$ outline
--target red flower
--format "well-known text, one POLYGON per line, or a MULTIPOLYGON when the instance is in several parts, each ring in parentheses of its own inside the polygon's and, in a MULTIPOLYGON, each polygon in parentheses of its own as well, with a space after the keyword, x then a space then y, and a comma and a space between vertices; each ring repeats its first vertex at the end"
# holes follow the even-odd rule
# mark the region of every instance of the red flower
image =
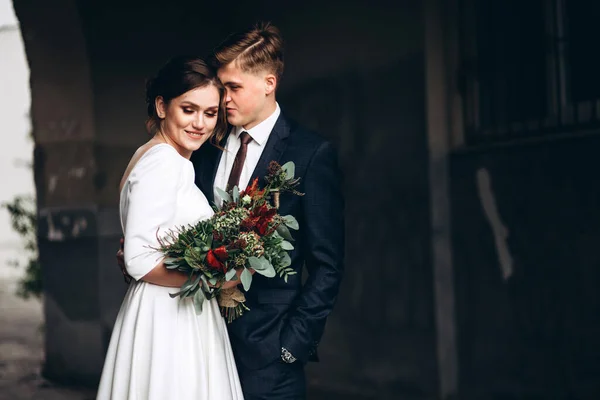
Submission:
POLYGON ((219 258, 219 260, 223 261, 227 260, 228 256, 227 250, 226 250, 225 246, 221 246, 213 250, 214 254, 219 258))
POLYGON ((243 197, 244 195, 248 195, 252 197, 252 196, 258 189, 258 178, 255 178, 252 182, 245 190, 240 193, 240 197, 243 197))
POLYGON ((250 196, 251 198, 256 199, 261 198, 264 194, 264 190, 259 190, 258 182, 258 178, 255 178, 252 182, 245 190, 240 193, 240 197, 242 198, 246 195, 250 196))
POLYGON ((255 217, 249 216, 242 221, 240 225, 241 229, 245 231, 250 231, 254 230, 254 229, 260 218, 261 217, 255 217))
POLYGON ((227 260, 228 256, 225 246, 221 246, 221 247, 214 249, 209 250, 206 256, 206 260, 209 266, 214 269, 221 272, 226 273, 227 269, 224 263, 227 260))
POLYGON ((269 207, 267 204, 264 204, 251 210, 251 214, 242 224, 242 228, 249 230, 253 230, 258 233, 262 236, 266 235, 269 229, 269 224, 272 222, 273 218, 277 213, 277 209, 269 207))
POLYGON ((265 236, 267 233, 269 229, 269 223, 270 221, 265 219, 261 219, 256 225, 257 231, 261 236, 265 236))
POLYGON ((259 207, 254 208, 251 213, 253 217, 259 217, 262 219, 267 219, 270 221, 273 217, 273 216, 277 214, 277 209, 275 208, 271 208, 265 204, 264 204, 259 207))

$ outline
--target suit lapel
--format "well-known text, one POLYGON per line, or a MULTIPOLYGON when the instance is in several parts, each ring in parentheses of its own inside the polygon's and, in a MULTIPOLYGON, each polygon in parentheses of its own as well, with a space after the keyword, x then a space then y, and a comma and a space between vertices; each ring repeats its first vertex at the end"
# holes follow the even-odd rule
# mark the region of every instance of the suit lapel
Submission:
MULTIPOLYGON (((259 177, 259 184, 264 185, 264 177, 266 174, 270 161, 279 161, 287 145, 286 140, 290 133, 288 122, 281 113, 275 124, 255 169, 252 174, 251 182, 255 177, 259 177)), ((214 182, 223 151, 211 145, 210 151, 198 156, 197 161, 194 161, 194 165, 198 164, 196 171, 197 176, 200 176, 199 183, 200 188, 204 190, 207 198, 210 204, 214 204, 214 182)), ((230 127, 229 131, 220 144, 221 147, 225 147, 229 135, 233 131, 233 127, 230 127)))
POLYGON ((260 186, 264 185, 264 177, 267 173, 268 167, 271 161, 275 161, 279 162, 282 155, 287 145, 286 140, 290 133, 289 125, 283 114, 280 114, 268 139, 267 142, 255 169, 252 175, 251 181, 258 177, 260 186))

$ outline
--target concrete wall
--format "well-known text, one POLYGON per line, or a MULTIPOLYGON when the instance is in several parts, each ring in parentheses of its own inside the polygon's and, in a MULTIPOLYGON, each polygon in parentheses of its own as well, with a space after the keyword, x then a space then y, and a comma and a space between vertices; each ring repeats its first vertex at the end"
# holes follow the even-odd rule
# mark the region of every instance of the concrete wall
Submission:
POLYGON ((348 201, 347 272, 340 299, 320 346, 323 363, 309 366, 309 384, 322 392, 351 393, 367 398, 396 398, 399 393, 422 397, 436 393, 436 372, 429 228, 427 146, 425 133, 423 15, 418 1, 402 0, 392 5, 384 1, 312 1, 284 5, 279 1, 210 3, 114 1, 95 2, 62 0, 49 5, 37 0, 16 7, 25 30, 27 50, 32 68, 32 88, 34 96, 34 124, 37 146, 36 173, 43 223, 40 229, 40 248, 47 286, 47 375, 56 379, 94 382, 100 371, 103 353, 125 288, 113 260, 119 234, 116 212, 119 179, 131 153, 147 138, 144 128, 144 80, 170 56, 177 53, 206 54, 229 33, 260 20, 272 20, 282 31, 287 43, 286 73, 278 96, 284 111, 338 143, 346 179, 344 188, 348 201))
POLYGON ((470 398, 566 398, 588 399, 598 398, 600 394, 599 373, 600 296, 597 289, 600 284, 600 254, 597 249, 600 238, 600 191, 596 183, 599 164, 600 137, 592 135, 478 149, 454 154, 452 161, 452 194, 454 262, 456 273, 457 318, 459 335, 460 383, 461 393, 470 398))

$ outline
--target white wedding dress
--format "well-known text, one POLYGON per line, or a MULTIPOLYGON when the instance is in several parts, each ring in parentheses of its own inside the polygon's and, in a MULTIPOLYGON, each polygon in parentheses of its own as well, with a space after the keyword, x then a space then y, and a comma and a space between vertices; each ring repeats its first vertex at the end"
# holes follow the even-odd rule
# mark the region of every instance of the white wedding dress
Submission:
POLYGON ((125 238, 125 260, 128 273, 137 281, 131 283, 118 314, 107 353, 97 396, 99 400, 243 400, 242 393, 225 323, 215 299, 204 303, 201 314, 196 313, 191 299, 170 298, 169 293, 177 292, 178 288, 168 288, 140 281, 160 260, 161 254, 151 249, 158 245, 157 236, 161 236, 170 229, 210 217, 213 212, 204 195, 195 185, 193 165, 168 144, 157 144, 143 154, 131 171, 121 191, 120 206, 121 223, 125 238))

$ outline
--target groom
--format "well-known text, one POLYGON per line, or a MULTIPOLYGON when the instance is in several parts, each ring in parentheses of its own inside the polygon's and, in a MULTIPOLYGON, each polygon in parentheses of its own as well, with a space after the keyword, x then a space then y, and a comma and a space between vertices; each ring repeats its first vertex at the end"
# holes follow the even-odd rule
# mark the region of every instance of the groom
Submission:
POLYGON ((251 289, 245 294, 250 310, 227 326, 245 399, 297 400, 307 397, 304 367, 307 361, 317 361, 317 346, 324 330, 326 319, 335 303, 343 273, 344 241, 344 203, 341 191, 341 179, 335 150, 329 142, 285 117, 276 101, 276 91, 284 69, 283 41, 277 28, 267 23, 231 36, 215 50, 213 61, 226 91, 227 119, 232 126, 228 136, 220 143, 224 151, 209 145, 203 146, 192 155, 197 184, 212 204, 221 202, 216 189, 235 186, 244 188, 257 176, 262 187, 269 163, 276 160, 280 165, 292 160, 295 164, 295 176, 302 179, 298 189, 304 196, 283 193, 280 200, 280 215, 294 215, 301 228, 293 233, 295 249, 291 253, 291 266, 298 274, 289 276, 287 283, 279 278, 265 278, 255 273, 251 289), (303 284, 302 267, 307 268, 308 276, 303 284))
POLYGON ((231 36, 214 51, 214 61, 220 79, 226 88, 227 117, 232 129, 222 144, 224 152, 213 146, 203 146, 192 157, 196 173, 196 182, 212 203, 221 201, 215 189, 235 185, 244 188, 257 176, 262 187, 270 161, 276 161, 282 164, 292 160, 296 167, 296 177, 302 177, 299 190, 306 195, 281 194, 280 214, 296 216, 301 229, 294 233, 295 247, 291 254, 292 267, 298 274, 290 276, 287 283, 280 279, 267 279, 255 273, 252 287, 246 295, 249 311, 229 325, 229 334, 246 400, 261 399, 304 399, 306 391, 304 364, 310 360, 317 360, 316 348, 323 333, 327 317, 334 305, 343 273, 344 241, 344 203, 341 191, 341 179, 335 150, 330 143, 285 117, 276 101, 276 93, 284 68, 282 38, 276 26, 265 24, 231 36), (304 264, 309 275, 304 284, 301 277, 304 264))

